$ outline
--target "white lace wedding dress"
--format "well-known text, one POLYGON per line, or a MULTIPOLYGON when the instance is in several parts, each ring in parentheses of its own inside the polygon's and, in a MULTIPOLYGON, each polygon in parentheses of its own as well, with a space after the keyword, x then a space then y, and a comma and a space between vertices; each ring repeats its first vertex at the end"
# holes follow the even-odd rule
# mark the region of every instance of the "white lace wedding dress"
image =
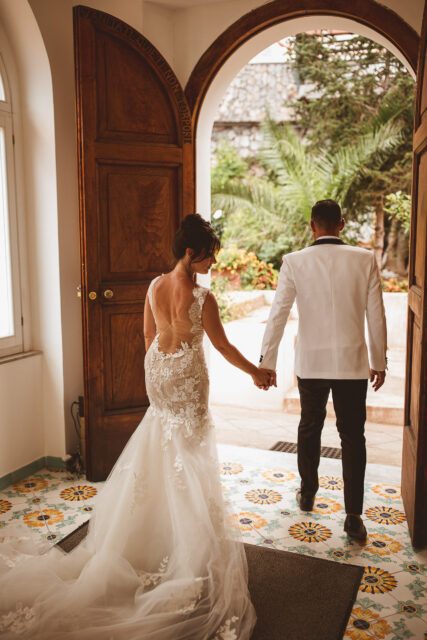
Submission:
POLYGON ((42 555, 30 556, 17 540, 4 539, 0 551, 0 637, 51 640, 73 639, 84 640, 246 640, 250 637, 256 617, 247 590, 247 565, 243 545, 230 539, 227 532, 214 435, 208 409, 208 376, 202 347, 203 331, 201 317, 207 289, 195 285, 188 306, 182 303, 180 313, 170 321, 163 312, 164 303, 156 303, 157 278, 149 287, 149 298, 158 332, 146 355, 145 366, 146 384, 151 406, 127 444, 99 495, 86 539, 68 555, 55 547, 42 555), (165 351, 163 345, 175 346, 165 351))

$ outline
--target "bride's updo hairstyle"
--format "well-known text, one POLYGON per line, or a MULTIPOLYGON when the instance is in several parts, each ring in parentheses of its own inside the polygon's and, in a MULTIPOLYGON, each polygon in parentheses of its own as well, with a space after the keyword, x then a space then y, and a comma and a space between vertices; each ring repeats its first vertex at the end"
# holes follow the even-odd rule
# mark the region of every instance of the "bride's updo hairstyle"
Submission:
POLYGON ((220 248, 220 241, 213 228, 210 223, 202 218, 200 214, 194 213, 186 216, 183 220, 175 236, 173 244, 173 252, 176 259, 179 260, 184 257, 187 248, 194 250, 194 256, 191 262, 199 262, 211 256, 214 256, 220 248))

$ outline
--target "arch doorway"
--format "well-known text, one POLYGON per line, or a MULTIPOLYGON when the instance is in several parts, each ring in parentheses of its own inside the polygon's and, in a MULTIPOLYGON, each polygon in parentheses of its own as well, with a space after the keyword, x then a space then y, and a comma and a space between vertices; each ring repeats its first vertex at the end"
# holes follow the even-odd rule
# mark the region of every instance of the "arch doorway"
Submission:
MULTIPOLYGON (((149 280, 168 268, 170 257, 170 240, 181 217, 195 209, 195 137, 200 151, 204 136, 210 137, 208 89, 213 92, 228 69, 254 44, 261 50, 260 40, 268 29, 282 29, 290 21, 315 19, 317 29, 321 20, 346 20, 358 24, 356 31, 386 45, 415 71, 419 37, 397 15, 371 0, 357 4, 352 14, 345 0, 305 0, 301 9, 301 2, 276 0, 247 14, 220 36, 202 57, 192 73, 184 93, 172 69, 149 41, 123 22, 107 14, 84 7, 75 7, 75 31, 81 232, 86 440, 88 459, 88 477, 93 480, 104 479, 147 408, 146 390, 141 388, 143 304, 149 280), (121 207, 124 198, 127 202, 126 223, 122 224, 121 207), (119 90, 110 94, 106 89, 119 81, 119 90), (133 353, 126 353, 131 338, 133 353)), ((409 526, 414 544, 419 547, 427 543, 427 517, 423 509, 427 492, 427 476, 423 477, 423 465, 427 457, 426 427, 424 420, 427 410, 424 346, 427 342, 425 297, 426 227, 425 213, 417 204, 423 198, 423 190, 418 195, 417 184, 425 182, 426 164, 423 152, 427 144, 427 127, 421 124, 427 101, 421 84, 419 92, 415 140, 415 184, 410 281, 407 398, 403 478, 402 484, 409 526)), ((209 198, 209 189, 200 172, 196 204, 203 209, 209 198)), ((419 78, 423 78, 425 39, 423 34, 419 78)), ((197 167, 202 159, 202 153, 197 155, 197 167)))
MULTIPOLYGON (((235 23, 215 41, 198 62, 186 86, 186 96, 191 108, 196 141, 197 209, 204 212, 210 211, 210 177, 206 169, 210 164, 210 139, 215 111, 226 89, 239 70, 256 54, 275 40, 312 29, 345 30, 364 35, 384 46, 395 54, 415 76, 423 77, 425 50, 425 29, 421 41, 421 53, 417 62, 419 40, 417 34, 394 13, 372 2, 364 3, 362 12, 357 15, 345 2, 305 2, 303 10, 298 2, 287 3, 286 9, 277 1, 248 14, 235 23)), ((423 196, 422 188, 418 189, 425 177, 424 139, 422 117, 426 107, 423 87, 419 85, 415 123, 413 178, 413 207, 411 225, 408 312, 408 322, 402 472, 402 492, 409 528, 414 546, 421 547, 427 545, 427 515, 424 508, 427 498, 427 477, 424 471, 427 465, 427 384, 426 371, 427 333, 425 294, 427 289, 426 262, 427 229, 426 214, 421 205, 423 196)))

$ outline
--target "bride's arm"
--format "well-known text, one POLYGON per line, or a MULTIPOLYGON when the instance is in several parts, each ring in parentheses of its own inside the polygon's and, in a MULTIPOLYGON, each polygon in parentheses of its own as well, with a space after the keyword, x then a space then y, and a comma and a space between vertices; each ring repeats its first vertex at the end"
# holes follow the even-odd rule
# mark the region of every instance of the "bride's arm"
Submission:
POLYGON ((226 335, 220 318, 218 306, 215 297, 210 291, 207 295, 202 312, 202 323, 207 335, 215 348, 233 365, 239 368, 250 375, 256 385, 264 388, 268 388, 272 371, 265 369, 260 369, 246 359, 236 347, 230 343, 226 335))
POLYGON ((145 348, 147 352, 149 348, 156 335, 156 326, 154 318, 149 300, 149 296, 147 292, 145 301, 144 310, 144 334, 145 348))

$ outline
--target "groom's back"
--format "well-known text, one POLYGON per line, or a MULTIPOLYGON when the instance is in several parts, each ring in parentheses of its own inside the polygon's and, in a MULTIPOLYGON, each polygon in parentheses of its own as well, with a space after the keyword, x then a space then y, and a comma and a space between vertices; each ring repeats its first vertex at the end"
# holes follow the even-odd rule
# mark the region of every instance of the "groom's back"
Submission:
POLYGON ((353 377, 359 372, 365 375, 369 366, 364 331, 369 289, 374 262, 373 253, 367 250, 342 244, 318 244, 285 256, 294 281, 299 318, 299 325, 296 352, 296 370, 304 374, 309 371, 311 377, 321 377, 334 371, 338 375, 345 376, 348 362, 348 376, 353 377))

